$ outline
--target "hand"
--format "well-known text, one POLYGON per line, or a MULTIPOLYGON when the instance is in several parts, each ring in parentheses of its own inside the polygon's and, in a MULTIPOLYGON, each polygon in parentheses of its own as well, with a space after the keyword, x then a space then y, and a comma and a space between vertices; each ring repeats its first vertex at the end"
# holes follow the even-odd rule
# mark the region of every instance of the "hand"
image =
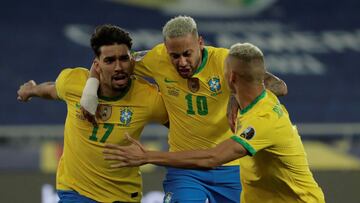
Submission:
POLYGON ((82 107, 80 108, 82 113, 86 120, 93 124, 94 127, 98 127, 97 121, 96 119, 99 115, 98 113, 100 112, 96 111, 96 115, 94 115, 87 111, 85 108, 82 107))
POLYGON ((114 144, 106 144, 105 147, 106 149, 103 151, 105 160, 115 160, 120 162, 113 164, 110 165, 111 168, 117 168, 134 166, 138 166, 146 164, 146 151, 144 147, 140 144, 140 142, 132 138, 127 134, 129 133, 125 133, 125 135, 127 139, 131 144, 127 146, 121 146, 114 144))
POLYGON ((235 128, 237 116, 239 108, 239 106, 237 102, 235 97, 234 96, 230 96, 227 108, 227 117, 230 128, 233 133, 235 133, 235 128))
POLYGON ((30 100, 32 100, 31 99, 33 92, 33 87, 37 86, 36 85, 36 82, 33 80, 31 80, 27 82, 20 86, 19 90, 17 92, 17 100, 22 102, 26 102, 30 100))
POLYGON ((96 61, 96 60, 95 58, 90 69, 90 77, 93 77, 99 80, 100 80, 100 75, 98 71, 99 69, 99 65, 96 61))

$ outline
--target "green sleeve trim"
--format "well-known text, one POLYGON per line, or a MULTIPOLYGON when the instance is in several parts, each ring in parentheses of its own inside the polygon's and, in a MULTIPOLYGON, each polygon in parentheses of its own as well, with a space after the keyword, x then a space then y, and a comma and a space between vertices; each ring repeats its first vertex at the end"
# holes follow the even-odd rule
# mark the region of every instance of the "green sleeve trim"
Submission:
POLYGON ((230 138, 242 145, 250 154, 250 156, 254 156, 256 154, 256 150, 248 143, 242 139, 235 135, 230 138))

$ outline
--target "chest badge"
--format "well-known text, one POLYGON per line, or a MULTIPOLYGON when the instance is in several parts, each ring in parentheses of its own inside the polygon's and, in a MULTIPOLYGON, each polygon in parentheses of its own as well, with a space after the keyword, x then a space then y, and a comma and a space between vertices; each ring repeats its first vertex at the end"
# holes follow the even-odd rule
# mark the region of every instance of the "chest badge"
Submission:
POLYGON ((221 89, 220 78, 216 76, 213 77, 208 80, 208 84, 210 91, 215 92, 213 93, 217 93, 221 91, 221 89))
POLYGON ((198 78, 189 78, 187 81, 188 87, 191 92, 195 93, 200 89, 200 85, 199 80, 198 78))
POLYGON ((102 121, 106 121, 111 117, 112 111, 112 107, 109 105, 101 105, 103 104, 99 105, 98 110, 99 116, 102 121))
POLYGON ((132 109, 128 107, 123 107, 125 108, 120 109, 120 125, 123 126, 129 126, 132 119, 133 114, 133 110, 132 109))

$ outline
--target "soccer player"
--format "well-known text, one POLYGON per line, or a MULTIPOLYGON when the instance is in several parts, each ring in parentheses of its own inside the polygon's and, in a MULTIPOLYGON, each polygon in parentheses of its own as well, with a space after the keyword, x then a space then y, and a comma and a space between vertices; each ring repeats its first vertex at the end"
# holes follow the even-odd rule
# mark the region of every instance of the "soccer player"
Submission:
POLYGON ((61 203, 80 202, 84 203, 107 202, 140 202, 142 194, 142 184, 141 175, 138 167, 133 168, 113 169, 109 168, 109 163, 103 159, 102 151, 105 143, 115 143, 119 145, 127 144, 124 136, 124 132, 130 132, 135 139, 139 139, 140 134, 146 124, 152 121, 163 123, 168 121, 166 110, 160 94, 156 86, 150 84, 146 81, 132 76, 134 63, 130 51, 132 44, 132 40, 127 32, 116 26, 110 25, 98 26, 91 38, 91 45, 96 56, 94 66, 100 75, 99 102, 98 113, 99 117, 97 127, 85 120, 80 108, 80 98, 87 79, 89 75, 89 70, 82 68, 63 69, 55 83, 50 82, 37 85, 31 81, 21 86, 18 92, 18 100, 27 101, 32 97, 38 97, 65 101, 67 105, 67 115, 64 132, 64 148, 57 172, 57 190, 61 203))
POLYGON ((127 147, 121 147, 114 145, 109 145, 105 151, 106 159, 121 161, 117 164, 113 164, 112 167, 137 166, 149 163, 168 166, 190 168, 214 168, 230 161, 240 158, 242 188, 241 203, 256 203, 263 202, 290 203, 294 202, 315 203, 321 203, 325 202, 322 190, 315 181, 309 168, 304 149, 296 127, 292 125, 288 113, 285 108, 271 91, 266 90, 264 86, 265 68, 263 53, 254 45, 247 43, 242 44, 238 43, 232 46, 225 63, 225 78, 241 109, 237 124, 236 134, 211 149, 176 152, 162 152, 148 151, 137 141, 130 138, 134 144, 127 147))
MULTIPOLYGON (((154 78, 160 89, 169 115, 170 125, 168 140, 170 151, 179 151, 211 148, 230 137, 232 133, 227 122, 226 113, 227 104, 230 94, 229 90, 225 84, 223 68, 224 61, 228 51, 227 49, 204 46, 204 41, 198 33, 196 23, 191 17, 183 16, 178 16, 167 22, 163 29, 164 43, 159 44, 145 54, 135 67, 135 74, 154 78)), ((203 202, 207 199, 211 202, 239 202, 241 190, 239 164, 239 160, 235 160, 210 170, 186 170, 168 167, 166 177, 163 184, 166 195, 164 199, 172 199, 172 202, 203 202)), ((282 82, 267 75, 268 80, 273 81, 270 86, 282 82)), ((279 89, 283 89, 284 85, 271 90, 283 94, 279 89)), ((85 91, 83 95, 90 94, 85 91)), ((92 91, 97 92, 96 88, 92 91)), ((88 109, 85 104, 84 108, 88 109)), ((84 103, 92 103, 88 101, 84 103)))

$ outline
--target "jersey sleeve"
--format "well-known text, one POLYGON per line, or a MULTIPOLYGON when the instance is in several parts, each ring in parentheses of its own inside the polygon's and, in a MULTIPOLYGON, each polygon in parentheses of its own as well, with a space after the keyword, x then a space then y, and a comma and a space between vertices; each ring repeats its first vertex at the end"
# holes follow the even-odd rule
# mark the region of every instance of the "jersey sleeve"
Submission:
POLYGON ((144 52, 137 52, 136 56, 135 57, 135 66, 134 71, 135 75, 136 75, 147 78, 148 77, 153 78, 153 74, 151 68, 146 64, 150 64, 146 62, 150 60, 151 57, 149 53, 151 51, 148 51, 144 52))
POLYGON ((58 96, 60 99, 66 101, 68 96, 71 95, 76 95, 80 97, 82 93, 82 91, 84 87, 89 74, 89 70, 85 68, 81 67, 78 67, 74 68, 67 68, 61 71, 59 75, 56 80, 55 85, 58 96))
POLYGON ((272 123, 271 122, 271 114, 262 114, 264 115, 256 116, 252 117, 247 120, 245 120, 241 123, 236 135, 235 135, 230 138, 242 145, 248 152, 252 156, 256 154, 256 152, 269 147, 274 144, 274 140, 270 133, 272 123))
POLYGON ((67 68, 67 69, 62 70, 58 76, 56 80, 55 85, 58 97, 62 100, 65 100, 65 96, 67 91, 67 87, 66 84, 68 84, 69 78, 70 73, 71 75, 72 70, 71 68, 67 68))
POLYGON ((157 90, 154 94, 154 97, 153 102, 151 106, 151 120, 158 123, 164 124, 168 122, 169 121, 167 111, 162 97, 160 92, 158 91, 157 90))

